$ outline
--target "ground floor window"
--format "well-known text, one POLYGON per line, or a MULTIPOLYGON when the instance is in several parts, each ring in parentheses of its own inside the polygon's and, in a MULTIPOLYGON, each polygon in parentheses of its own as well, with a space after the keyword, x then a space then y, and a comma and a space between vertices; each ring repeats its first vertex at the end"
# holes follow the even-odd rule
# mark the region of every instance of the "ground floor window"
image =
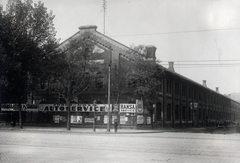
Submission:
POLYGON ((179 106, 177 104, 175 107, 175 120, 179 120, 179 106))
POLYGON ((182 106, 182 120, 185 121, 186 119, 186 107, 184 106, 182 106))
POLYGON ((170 121, 171 119, 171 113, 172 115, 171 110, 171 105, 169 103, 167 106, 167 121, 170 121))
POLYGON ((192 118, 192 110, 189 106, 189 109, 188 120, 190 120, 191 122, 192 118))

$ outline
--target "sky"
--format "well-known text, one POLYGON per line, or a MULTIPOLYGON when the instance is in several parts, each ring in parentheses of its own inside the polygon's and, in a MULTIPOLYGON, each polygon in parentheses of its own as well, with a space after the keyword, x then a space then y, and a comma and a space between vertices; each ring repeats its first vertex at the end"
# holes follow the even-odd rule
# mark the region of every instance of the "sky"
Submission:
MULTIPOLYGON (((218 86, 220 94, 228 94, 240 92, 240 0, 106 0, 105 24, 104 20, 103 0, 41 0, 44 4, 48 11, 52 11, 55 16, 54 23, 57 33, 57 38, 61 38, 61 42, 70 37, 77 32, 79 26, 90 25, 96 25, 99 32, 103 33, 121 43, 127 46, 133 45, 153 45, 157 47, 156 56, 163 66, 168 67, 168 62, 173 60, 175 72, 180 74, 202 85, 203 80, 207 80, 207 87, 213 90, 218 86)), ((7 1, 8 0, 0 0, 4 8, 7 1)), ((32 0, 36 3, 39 0, 32 0)))

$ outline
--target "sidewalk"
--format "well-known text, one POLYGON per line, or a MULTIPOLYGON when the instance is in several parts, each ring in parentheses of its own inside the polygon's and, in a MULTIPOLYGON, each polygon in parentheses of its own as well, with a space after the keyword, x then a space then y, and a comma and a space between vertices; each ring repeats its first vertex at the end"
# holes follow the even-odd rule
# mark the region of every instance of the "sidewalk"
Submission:
POLYGON ((14 127, 10 126, 0 126, 0 132, 3 131, 18 131, 25 132, 29 131, 30 132, 61 132, 72 133, 93 134, 130 134, 151 133, 157 133, 170 132, 191 133, 196 133, 217 134, 229 134, 236 133, 236 132, 235 128, 231 127, 227 128, 221 128, 207 127, 187 128, 155 128, 153 129, 149 127, 147 128, 139 128, 135 129, 121 128, 116 131, 118 132, 114 132, 114 130, 112 126, 111 125, 110 132, 107 131, 107 128, 96 128, 96 129, 95 133, 91 127, 87 128, 71 127, 71 130, 67 130, 66 127, 53 127, 45 126, 47 127, 39 126, 25 126, 21 129, 17 126, 14 127))
POLYGON ((60 132, 73 133, 92 134, 128 134, 147 133, 160 133, 164 132, 164 130, 158 129, 141 129, 143 130, 137 129, 118 129, 116 133, 113 128, 110 128, 110 132, 107 131, 107 129, 101 128, 96 128, 96 130, 94 133, 93 128, 83 128, 71 127, 71 130, 67 130, 66 127, 47 127, 29 126, 23 126, 23 128, 21 129, 17 126, 14 127, 10 126, 1 126, 0 128, 0 132, 3 131, 18 131, 25 132, 23 131, 41 132, 60 132))

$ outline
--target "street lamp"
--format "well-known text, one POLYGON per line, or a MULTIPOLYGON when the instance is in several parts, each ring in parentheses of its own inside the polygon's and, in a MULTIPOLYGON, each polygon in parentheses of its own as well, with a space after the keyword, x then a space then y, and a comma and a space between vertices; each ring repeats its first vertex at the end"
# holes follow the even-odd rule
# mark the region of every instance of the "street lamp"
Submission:
POLYGON ((97 101, 95 99, 93 102, 94 115, 93 128, 94 133, 96 130, 96 117, 95 113, 96 109, 96 105, 97 101))

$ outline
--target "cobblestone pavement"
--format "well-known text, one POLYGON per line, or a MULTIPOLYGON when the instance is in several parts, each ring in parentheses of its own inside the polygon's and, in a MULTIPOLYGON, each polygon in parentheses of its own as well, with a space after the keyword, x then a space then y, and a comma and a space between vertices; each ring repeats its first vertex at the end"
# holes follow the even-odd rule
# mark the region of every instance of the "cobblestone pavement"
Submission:
POLYGON ((76 132, 48 132, 12 130, 0 130, 0 163, 43 163, 48 162, 65 163, 69 162, 78 163, 94 163, 92 162, 106 163, 159 163, 163 162, 172 163, 240 163, 240 134, 216 134, 194 133, 178 133, 174 132, 156 133, 141 133, 141 132, 133 134, 108 134, 110 133, 95 134, 76 132))

